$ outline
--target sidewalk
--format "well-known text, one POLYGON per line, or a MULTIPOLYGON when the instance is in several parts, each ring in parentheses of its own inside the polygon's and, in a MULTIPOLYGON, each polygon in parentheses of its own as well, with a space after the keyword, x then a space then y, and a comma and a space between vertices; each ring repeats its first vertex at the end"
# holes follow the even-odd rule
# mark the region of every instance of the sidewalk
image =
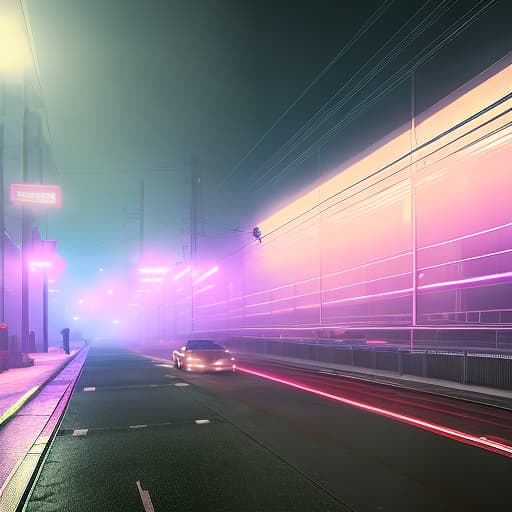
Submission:
POLYGON ((29 367, 19 368, 12 368, 6 371, 0 373, 0 426, 26 402, 51 376, 79 351, 80 347, 77 346, 70 351, 70 355, 65 354, 61 348, 55 347, 50 347, 48 353, 37 353, 29 354, 30 358, 34 359, 34 365, 29 367))
POLYGON ((34 366, 20 369, 10 369, 0 375, 0 400, 2 416, 0 423, 0 511, 15 512, 29 483, 53 438, 54 432, 66 407, 87 356, 87 347, 74 346, 68 356, 59 349, 51 349, 48 354, 30 354, 35 361, 34 366))

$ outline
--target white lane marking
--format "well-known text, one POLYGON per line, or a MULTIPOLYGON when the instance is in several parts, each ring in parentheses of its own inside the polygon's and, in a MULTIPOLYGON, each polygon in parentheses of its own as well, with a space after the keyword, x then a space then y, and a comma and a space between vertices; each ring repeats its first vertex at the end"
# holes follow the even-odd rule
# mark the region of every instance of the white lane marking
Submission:
POLYGON ((176 379, 177 377, 175 376, 170 374, 167 374, 163 376, 170 379, 176 379))
POLYGON ((144 490, 143 490, 141 486, 140 481, 137 481, 136 483, 145 511, 146 512, 155 512, 154 509, 149 492, 150 491, 144 490))
POLYGON ((206 419, 197 419, 199 420, 195 420, 195 423, 199 425, 204 424, 209 424, 210 422, 210 420, 206 419))
POLYGON ((72 436, 77 436, 75 437, 82 436, 86 436, 88 433, 88 429, 75 429, 73 432, 72 436))
POLYGON ((92 392, 96 390, 96 388, 94 387, 84 387, 83 390, 85 392, 92 392))
POLYGON ((178 382, 180 383, 176 383, 175 386, 178 387, 182 387, 189 386, 189 384, 184 382, 178 382))
POLYGON ((168 368, 173 368, 174 366, 170 364, 157 364, 154 366, 168 368))
POLYGON ((147 424, 139 424, 137 425, 130 425, 129 428, 133 429, 146 428, 147 426, 147 424))

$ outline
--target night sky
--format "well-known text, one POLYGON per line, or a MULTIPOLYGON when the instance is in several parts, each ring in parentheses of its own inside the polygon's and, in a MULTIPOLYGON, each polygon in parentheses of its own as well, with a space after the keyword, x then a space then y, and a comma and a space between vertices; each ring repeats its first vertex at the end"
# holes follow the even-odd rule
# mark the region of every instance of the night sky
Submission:
POLYGON ((145 247, 168 254, 172 262, 182 260, 188 244, 190 159, 196 156, 201 177, 199 249, 218 253, 251 240, 246 232, 263 216, 302 191, 336 172, 336 167, 408 120, 410 113, 410 71, 415 65, 416 109, 421 112, 512 50, 508 1, 324 1, 161 0, 25 0, 40 70, 58 173, 53 176, 63 186, 64 208, 49 215, 49 237, 57 239, 71 275, 86 281, 101 267, 122 269, 137 259, 139 190, 142 177, 145 185, 145 247), (308 128, 308 136, 289 140, 326 105, 332 112, 308 128), (285 116, 281 116, 341 50, 341 55, 285 116), (466 24, 457 34, 452 30, 466 24))

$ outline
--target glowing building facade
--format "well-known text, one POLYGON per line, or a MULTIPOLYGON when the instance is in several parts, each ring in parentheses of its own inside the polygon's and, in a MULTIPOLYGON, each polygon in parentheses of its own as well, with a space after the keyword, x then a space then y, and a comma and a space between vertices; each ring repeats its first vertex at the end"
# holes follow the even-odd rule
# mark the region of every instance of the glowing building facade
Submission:
POLYGON ((367 338, 407 341, 412 330, 417 340, 433 340, 443 331, 482 343, 505 343, 512 325, 512 174, 512 57, 508 56, 484 73, 383 140, 371 147, 366 153, 339 167, 335 176, 258 224, 263 236, 261 244, 256 241, 219 262, 217 272, 196 285, 186 286, 174 305, 175 331, 184 333, 192 326, 196 333, 231 337, 250 336, 342 337, 345 332, 362 333, 367 338), (185 299, 193 288, 193 299, 185 299))

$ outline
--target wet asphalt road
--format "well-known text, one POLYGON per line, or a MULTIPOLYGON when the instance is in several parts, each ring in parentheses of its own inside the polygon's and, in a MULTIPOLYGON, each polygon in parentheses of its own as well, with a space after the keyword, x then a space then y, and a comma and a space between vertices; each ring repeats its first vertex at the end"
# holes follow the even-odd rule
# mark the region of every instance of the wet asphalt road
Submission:
POLYGON ((114 347, 92 347, 58 434, 45 462, 26 509, 32 511, 145 511, 136 481, 147 491, 156 512, 169 511, 490 511, 512 510, 509 488, 512 477, 512 459, 470 446, 385 418, 247 374, 185 374, 161 362, 114 347), (210 420, 198 425, 196 420, 210 420))

